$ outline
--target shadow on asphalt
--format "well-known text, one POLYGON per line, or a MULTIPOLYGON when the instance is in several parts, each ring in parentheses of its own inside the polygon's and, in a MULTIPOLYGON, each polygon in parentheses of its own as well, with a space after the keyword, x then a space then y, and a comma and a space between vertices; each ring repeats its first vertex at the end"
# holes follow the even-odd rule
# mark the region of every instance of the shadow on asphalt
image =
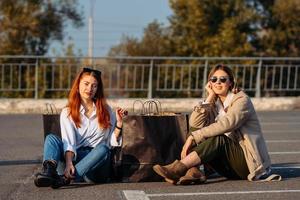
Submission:
POLYGON ((0 166, 18 165, 24 165, 37 164, 41 164, 42 162, 42 160, 38 160, 39 159, 35 160, 0 160, 0 166))
MULTIPOLYGON (((300 177, 300 163, 275 163, 277 164, 272 164, 272 173, 281 175, 283 179, 297 178, 300 177)), ((37 159, 35 160, 0 160, 0 166, 5 166, 22 165, 41 164, 42 160, 37 159)), ((207 181, 207 184, 226 181, 227 179, 223 177, 222 177, 216 173, 217 174, 212 175, 207 181)), ((66 187, 60 189, 68 189, 80 187, 84 187, 91 186, 91 184, 81 183, 74 183, 66 187)), ((122 181, 111 181, 114 183, 122 183, 122 181)))
POLYGON ((57 189, 73 189, 87 187, 98 185, 99 184, 95 184, 81 183, 72 183, 68 185, 57 189))
POLYGON ((281 175, 283 179, 296 178, 300 177, 300 163, 278 163, 276 164, 272 164, 272 172, 277 174, 281 175))

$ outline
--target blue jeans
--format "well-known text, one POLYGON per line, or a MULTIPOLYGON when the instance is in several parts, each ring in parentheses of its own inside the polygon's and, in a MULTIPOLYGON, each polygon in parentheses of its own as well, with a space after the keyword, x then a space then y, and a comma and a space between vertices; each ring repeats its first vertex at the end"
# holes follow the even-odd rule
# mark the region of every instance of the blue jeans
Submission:
MULTIPOLYGON (((76 173, 76 180, 79 181, 83 179, 93 181, 91 182, 99 183, 108 182, 110 175, 110 159, 111 153, 108 147, 104 144, 98 144, 95 148, 91 148, 85 147, 77 149, 77 155, 76 160, 72 163, 75 165, 76 173)), ((44 156, 43 161, 50 160, 56 161, 58 167, 57 168, 59 174, 63 174, 65 162, 64 156, 63 143, 61 139, 57 136, 53 134, 49 134, 45 139, 44 148, 44 156)))

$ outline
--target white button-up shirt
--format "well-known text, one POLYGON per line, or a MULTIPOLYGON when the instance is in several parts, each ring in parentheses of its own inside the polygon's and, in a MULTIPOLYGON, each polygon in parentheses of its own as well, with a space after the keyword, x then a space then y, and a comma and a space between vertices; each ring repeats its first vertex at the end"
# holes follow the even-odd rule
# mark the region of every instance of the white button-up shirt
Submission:
POLYGON ((95 104, 93 112, 89 118, 83 114, 86 112, 84 108, 81 104, 80 109, 81 127, 77 128, 71 117, 69 115, 69 111, 68 107, 64 108, 61 113, 60 116, 61 135, 64 146, 64 152, 69 151, 73 152, 75 155, 74 159, 76 159, 76 154, 77 156, 76 150, 81 147, 94 147, 101 143, 105 143, 108 147, 121 146, 122 142, 122 136, 119 136, 119 139, 116 138, 114 133, 116 122, 116 117, 115 113, 113 113, 111 108, 109 107, 110 120, 111 126, 106 129, 100 128, 98 124, 98 119, 96 113, 96 109, 95 104))
MULTIPOLYGON (((227 95, 223 104, 222 103, 220 99, 219 98, 217 99, 216 104, 218 114, 215 119, 215 121, 218 121, 220 117, 224 117, 222 116, 226 115, 227 110, 232 101, 233 97, 234 97, 234 93, 233 93, 229 91, 227 95)), ((223 134, 227 135, 226 136, 230 137, 231 132, 228 132, 223 134)))

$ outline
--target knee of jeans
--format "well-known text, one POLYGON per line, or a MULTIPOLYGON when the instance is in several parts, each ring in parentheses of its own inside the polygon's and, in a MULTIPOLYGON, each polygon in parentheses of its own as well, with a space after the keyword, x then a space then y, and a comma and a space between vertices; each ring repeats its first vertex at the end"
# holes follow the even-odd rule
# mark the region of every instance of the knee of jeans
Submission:
POLYGON ((59 140, 61 139, 59 137, 51 133, 52 134, 48 134, 45 139, 45 143, 48 142, 60 141, 59 140))
POLYGON ((99 144, 99 145, 94 148, 96 148, 101 151, 105 152, 109 151, 109 147, 107 145, 103 144, 99 144))
POLYGON ((110 154, 110 150, 108 146, 104 144, 101 144, 96 147, 98 151, 102 152, 106 155, 105 160, 109 158, 110 154))

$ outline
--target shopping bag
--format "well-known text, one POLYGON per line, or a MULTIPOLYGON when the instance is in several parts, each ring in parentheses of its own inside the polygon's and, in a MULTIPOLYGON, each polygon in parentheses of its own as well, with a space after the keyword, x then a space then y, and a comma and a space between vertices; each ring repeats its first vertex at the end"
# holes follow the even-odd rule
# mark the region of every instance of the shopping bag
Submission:
POLYGON ((159 181, 162 179, 153 171, 152 167, 156 164, 166 165, 172 162, 176 159, 180 159, 180 155, 188 130, 188 114, 161 112, 157 102, 153 105, 150 105, 149 101, 142 103, 143 107, 140 113, 133 113, 123 118, 123 129, 122 133, 123 137, 123 142, 121 150, 121 155, 118 168, 117 170, 122 182, 136 182, 159 181))
POLYGON ((54 134, 60 137, 61 137, 60 122, 60 116, 57 110, 53 104, 48 104, 47 102, 46 107, 46 112, 42 115, 43 121, 44 135, 44 139, 49 133, 54 134))

